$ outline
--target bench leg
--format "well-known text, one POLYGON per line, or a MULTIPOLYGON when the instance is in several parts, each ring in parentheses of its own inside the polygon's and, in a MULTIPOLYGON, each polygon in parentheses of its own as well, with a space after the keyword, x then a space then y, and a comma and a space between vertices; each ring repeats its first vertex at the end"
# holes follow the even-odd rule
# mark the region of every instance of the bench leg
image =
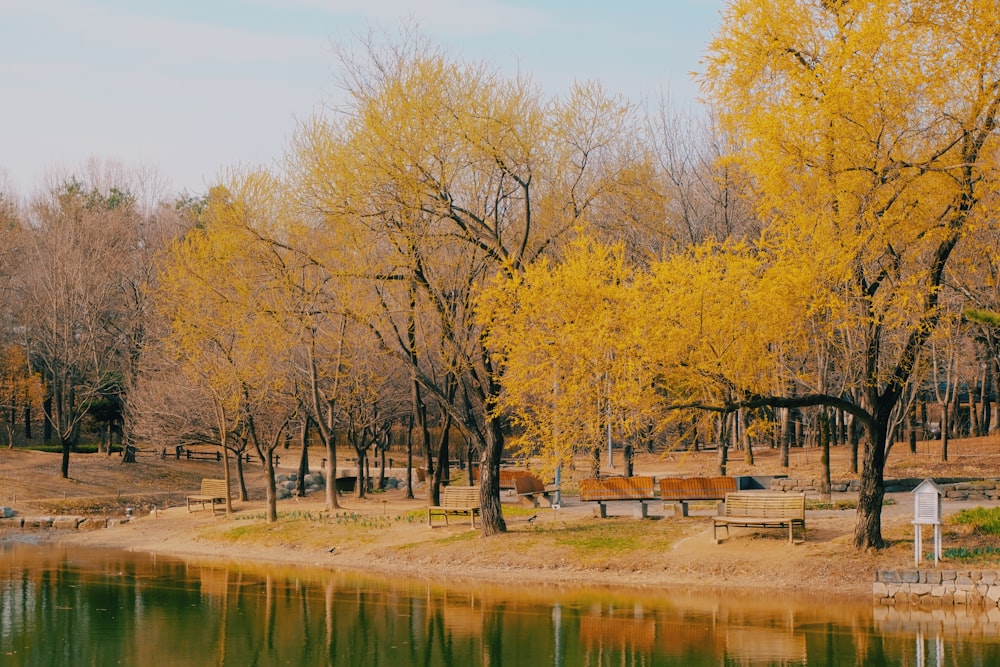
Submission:
POLYGON ((639 501, 635 510, 635 516, 640 519, 648 517, 648 507, 645 501, 639 501))
POLYGON ((606 505, 604 502, 597 502, 593 509, 593 514, 595 518, 607 518, 607 514, 606 505))
POLYGON ((680 501, 675 503, 673 508, 675 516, 680 517, 689 517, 689 507, 687 501, 680 501))
POLYGON ((537 508, 539 505, 538 501, 536 497, 532 495, 523 495, 519 498, 522 505, 531 508, 537 508))

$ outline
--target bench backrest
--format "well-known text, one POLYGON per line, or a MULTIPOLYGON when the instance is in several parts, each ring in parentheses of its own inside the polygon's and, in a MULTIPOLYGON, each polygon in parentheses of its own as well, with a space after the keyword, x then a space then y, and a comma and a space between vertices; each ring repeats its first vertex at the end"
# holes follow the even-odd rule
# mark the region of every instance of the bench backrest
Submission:
POLYGON ((727 494, 738 491, 737 479, 733 477, 719 476, 715 477, 665 478, 659 480, 661 499, 665 500, 724 500, 727 494))
POLYGON ((201 488, 200 495, 220 497, 226 497, 227 495, 226 479, 218 479, 204 478, 201 482, 201 488))
POLYGON ((478 508, 480 505, 480 487, 476 486, 448 486, 442 488, 440 499, 440 506, 465 509, 472 508, 478 508))
POLYGON ((522 494, 543 493, 545 490, 545 486, 541 479, 533 474, 528 473, 515 477, 514 482, 514 486, 516 494, 522 494))
POLYGON ((731 493, 726 495, 724 516, 731 517, 752 517, 804 519, 805 505, 805 494, 735 493, 731 493))
POLYGON ((505 468, 499 470, 499 487, 502 489, 515 489, 516 480, 521 477, 528 476, 532 476, 532 473, 524 469, 505 468))
POLYGON ((649 500, 655 498, 653 478, 648 476, 636 476, 627 478, 621 477, 582 479, 578 483, 581 501, 628 500, 649 500))

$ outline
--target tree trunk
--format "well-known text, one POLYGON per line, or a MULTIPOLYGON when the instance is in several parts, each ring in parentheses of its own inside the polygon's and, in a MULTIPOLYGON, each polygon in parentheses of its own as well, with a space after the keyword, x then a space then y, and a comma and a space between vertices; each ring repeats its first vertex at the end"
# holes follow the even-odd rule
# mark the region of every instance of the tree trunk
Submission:
MULTIPOLYGON (((331 510, 340 508, 338 497, 337 482, 338 469, 336 439, 334 424, 333 405, 331 401, 327 401, 322 415, 317 412, 317 419, 316 423, 320 437, 325 447, 326 456, 324 469, 325 481, 325 508, 331 510)), ((319 401, 317 396, 315 409, 319 411, 319 401)))
POLYGON ((378 490, 383 490, 386 486, 386 454, 388 447, 387 443, 386 446, 379 446, 379 458, 380 466, 378 490))
POLYGON ((753 451, 752 442, 748 434, 748 420, 745 409, 740 409, 738 413, 738 423, 740 434, 740 438, 744 448, 744 462, 749 466, 753 466, 755 462, 753 451))
POLYGON ((327 509, 339 509, 340 507, 337 495, 338 494, 336 481, 338 472, 336 455, 337 457, 335 437, 324 437, 326 449, 326 458, 324 472, 326 478, 325 495, 326 505, 327 509))
POLYGON ((982 431, 981 435, 985 436, 989 435, 991 425, 992 407, 990 398, 991 394, 993 373, 992 372, 992 363, 986 363, 983 370, 982 379, 980 403, 982 407, 982 416, 980 422, 982 431))
POLYGON ((242 453, 238 452, 234 452, 234 457, 237 481, 239 488, 239 497, 242 502, 248 501, 249 497, 245 479, 244 468, 244 457, 242 453))
POLYGON ((948 462, 948 453, 949 435, 950 429, 946 426, 949 421, 949 406, 947 401, 942 403, 942 426, 941 430, 942 438, 942 456, 941 460, 944 462, 948 462))
POLYGON ((406 499, 414 499, 412 479, 413 461, 413 427, 414 421, 411 414, 407 420, 407 436, 406 445, 407 453, 406 476, 406 499))
POLYGON ((728 426, 730 419, 734 417, 734 413, 728 413, 719 420, 719 431, 717 455, 717 474, 721 476, 726 476, 728 464, 728 451, 730 444, 731 430, 728 426))
POLYGON ((789 459, 791 441, 793 437, 791 422, 791 411, 787 408, 782 408, 781 427, 781 467, 788 468, 790 464, 789 459))
POLYGON ((431 478, 430 491, 428 495, 429 505, 438 505, 440 501, 440 488, 442 483, 450 480, 450 455, 449 448, 451 427, 453 419, 450 413, 446 413, 442 425, 437 454, 437 466, 434 470, 431 478))
POLYGON ((829 502, 832 496, 831 487, 830 452, 830 435, 831 429, 829 416, 824 408, 819 415, 819 443, 821 450, 822 473, 820 493, 823 500, 829 502))
POLYGON ((64 480, 69 478, 68 472, 69 470, 70 454, 72 446, 72 436, 68 437, 60 437, 62 451, 61 464, 61 476, 64 480))
POLYGON ((53 398, 47 395, 43 402, 43 442, 47 444, 52 441, 53 431, 53 425, 51 419, 53 398))
POLYGON ((357 479, 355 491, 355 496, 359 499, 364 498, 367 494, 368 479, 366 473, 365 462, 366 464, 366 450, 355 443, 354 447, 357 463, 357 479))
POLYGON ((849 425, 850 459, 850 471, 853 475, 858 473, 858 458, 860 441, 860 437, 857 420, 852 418, 849 425))
POLYGON ((719 476, 726 476, 727 472, 728 458, 728 452, 729 446, 728 441, 723 440, 719 442, 717 453, 717 470, 719 476))
POLYGON ((263 457, 264 459, 266 503, 267 508, 266 513, 266 519, 267 523, 273 523, 277 522, 276 493, 276 486, 274 465, 272 453, 267 451, 267 455, 263 457))
POLYGON ((969 392, 969 397, 968 406, 970 423, 969 430, 969 435, 974 437, 982 434, 981 432, 978 408, 974 388, 970 387, 969 392))
POLYGON ((416 422, 417 432, 420 436, 420 443, 423 451, 425 462, 425 468, 429 476, 434 471, 434 464, 430 439, 429 427, 427 421, 427 409, 422 397, 419 383, 414 379, 412 390, 414 415, 416 422))
POLYGON ((298 466, 296 484, 296 497, 303 497, 306 495, 305 488, 305 478, 309 471, 308 443, 309 437, 309 431, 311 418, 306 414, 302 419, 299 434, 300 457, 298 466))
POLYGON ((882 548, 884 544, 881 533, 881 515, 885 491, 883 474, 884 470, 888 415, 881 419, 876 414, 876 419, 868 431, 869 438, 864 449, 864 462, 861 473, 856 524, 854 538, 854 546, 859 549, 872 549, 882 548))
POLYGON ((502 511, 499 483, 499 472, 504 444, 504 440, 501 425, 496 418, 490 417, 486 421, 486 431, 480 459, 480 498, 482 525, 482 535, 487 536, 497 535, 506 532, 506 526, 502 511))

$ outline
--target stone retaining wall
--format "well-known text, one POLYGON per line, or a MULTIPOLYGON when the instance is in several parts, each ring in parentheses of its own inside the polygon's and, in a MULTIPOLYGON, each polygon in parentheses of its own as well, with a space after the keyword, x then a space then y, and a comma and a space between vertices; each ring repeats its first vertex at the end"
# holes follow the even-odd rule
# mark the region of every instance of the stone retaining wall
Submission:
POLYGON ((875 604, 889 606, 899 605, 942 606, 964 605, 991 608, 1000 608, 1000 572, 993 570, 881 570, 876 573, 873 589, 875 604))
MULTIPOLYGON (((1000 500, 1000 480, 948 479, 935 479, 935 483, 943 490, 945 499, 958 500, 974 500, 993 501, 1000 500)), ((821 481, 817 479, 776 478, 771 481, 770 489, 774 491, 819 495, 821 487, 821 481)), ((911 492, 924 479, 906 478, 904 479, 886 479, 884 483, 886 492, 891 493, 911 492)), ((856 479, 831 481, 831 492, 858 492, 860 482, 856 479)))
POLYGON ((58 515, 52 516, 47 515, 39 516, 15 516, 12 510, 6 507, 0 507, 0 530, 8 529, 43 530, 51 529, 58 530, 94 530, 108 527, 117 523, 127 522, 129 518, 111 519, 104 517, 91 517, 58 515))

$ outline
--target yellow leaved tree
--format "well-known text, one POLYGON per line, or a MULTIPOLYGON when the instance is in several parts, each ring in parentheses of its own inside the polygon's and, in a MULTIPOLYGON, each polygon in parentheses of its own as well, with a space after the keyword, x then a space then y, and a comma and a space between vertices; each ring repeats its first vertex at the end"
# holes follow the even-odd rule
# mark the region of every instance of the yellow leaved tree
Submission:
POLYGON ((523 454, 539 458, 545 471, 572 464, 575 453, 590 453, 599 468, 601 450, 607 448, 608 465, 613 465, 612 442, 617 441, 633 445, 650 440, 663 425, 661 404, 645 353, 646 316, 644 282, 640 272, 627 262, 622 244, 606 245, 584 236, 569 245, 560 263, 540 259, 515 276, 497 278, 477 301, 477 314, 485 332, 485 340, 502 375, 503 390, 493 404, 494 415, 510 419, 515 434, 512 442, 523 454))
MULTIPOLYGON (((227 443, 241 437, 253 445, 267 472, 267 521, 277 520, 273 454, 297 408, 289 356, 298 340, 296 329, 288 323, 297 309, 299 293, 289 285, 295 275, 273 244, 261 240, 258 232, 272 234, 275 230, 289 228, 288 212, 292 210, 281 183, 264 171, 235 174, 226 185, 212 188, 201 225, 170 246, 158 283, 155 302, 170 326, 163 342, 189 378, 200 385, 212 398, 227 487, 232 487, 227 443)), ((233 509, 227 495, 227 514, 233 509)))
MULTIPOLYGON (((13 448, 16 421, 20 415, 29 415, 31 410, 36 410, 41 406, 44 394, 44 390, 41 375, 31 369, 28 357, 23 347, 15 344, 9 344, 0 349, 0 409, 3 413, 3 421, 6 431, 8 447, 13 448)), ((26 416, 25 423, 29 423, 26 416)))
POLYGON ((1000 8, 994 0, 875 0, 868 2, 801 0, 735 0, 727 4, 720 29, 705 59, 704 90, 725 129, 737 137, 741 150, 736 157, 753 181, 771 245, 783 265, 814 264, 822 269, 808 290, 832 294, 813 334, 830 340, 838 354, 837 379, 825 388, 815 367, 802 376, 786 375, 807 392, 775 392, 739 399, 744 404, 836 406, 851 413, 867 430, 860 484, 860 497, 854 543, 858 548, 881 547, 881 511, 887 438, 924 348, 939 319, 939 301, 953 252, 967 234, 985 219, 997 192, 998 112, 1000 108, 1000 8), (852 387, 847 393, 830 391, 843 383, 852 387))
MULTIPOLYGON (((418 37, 408 36, 392 47, 366 42, 360 59, 351 53, 342 63, 349 102, 331 118, 317 118, 303 126, 295 140, 290 171, 307 209, 315 213, 318 227, 335 238, 352 238, 351 253, 338 253, 325 266, 331 275, 352 275, 369 293, 356 301, 364 310, 349 317, 368 326, 383 351, 405 366, 413 382, 413 412, 419 422, 430 404, 442 412, 438 457, 446 458, 448 426, 454 424, 480 454, 482 525, 486 536, 506 530, 499 498, 499 466, 505 442, 504 424, 489 407, 500 392, 500 371, 483 345, 481 326, 474 321, 473 302, 483 283, 499 272, 514 277, 529 263, 560 245, 583 219, 610 221, 624 209, 643 216, 651 209, 637 200, 651 191, 637 186, 646 156, 627 130, 634 114, 630 106, 606 96, 598 86, 582 84, 565 100, 546 100, 528 78, 506 79, 487 66, 455 60, 418 37)), ((416 428, 428 438, 426 425, 416 428)))

